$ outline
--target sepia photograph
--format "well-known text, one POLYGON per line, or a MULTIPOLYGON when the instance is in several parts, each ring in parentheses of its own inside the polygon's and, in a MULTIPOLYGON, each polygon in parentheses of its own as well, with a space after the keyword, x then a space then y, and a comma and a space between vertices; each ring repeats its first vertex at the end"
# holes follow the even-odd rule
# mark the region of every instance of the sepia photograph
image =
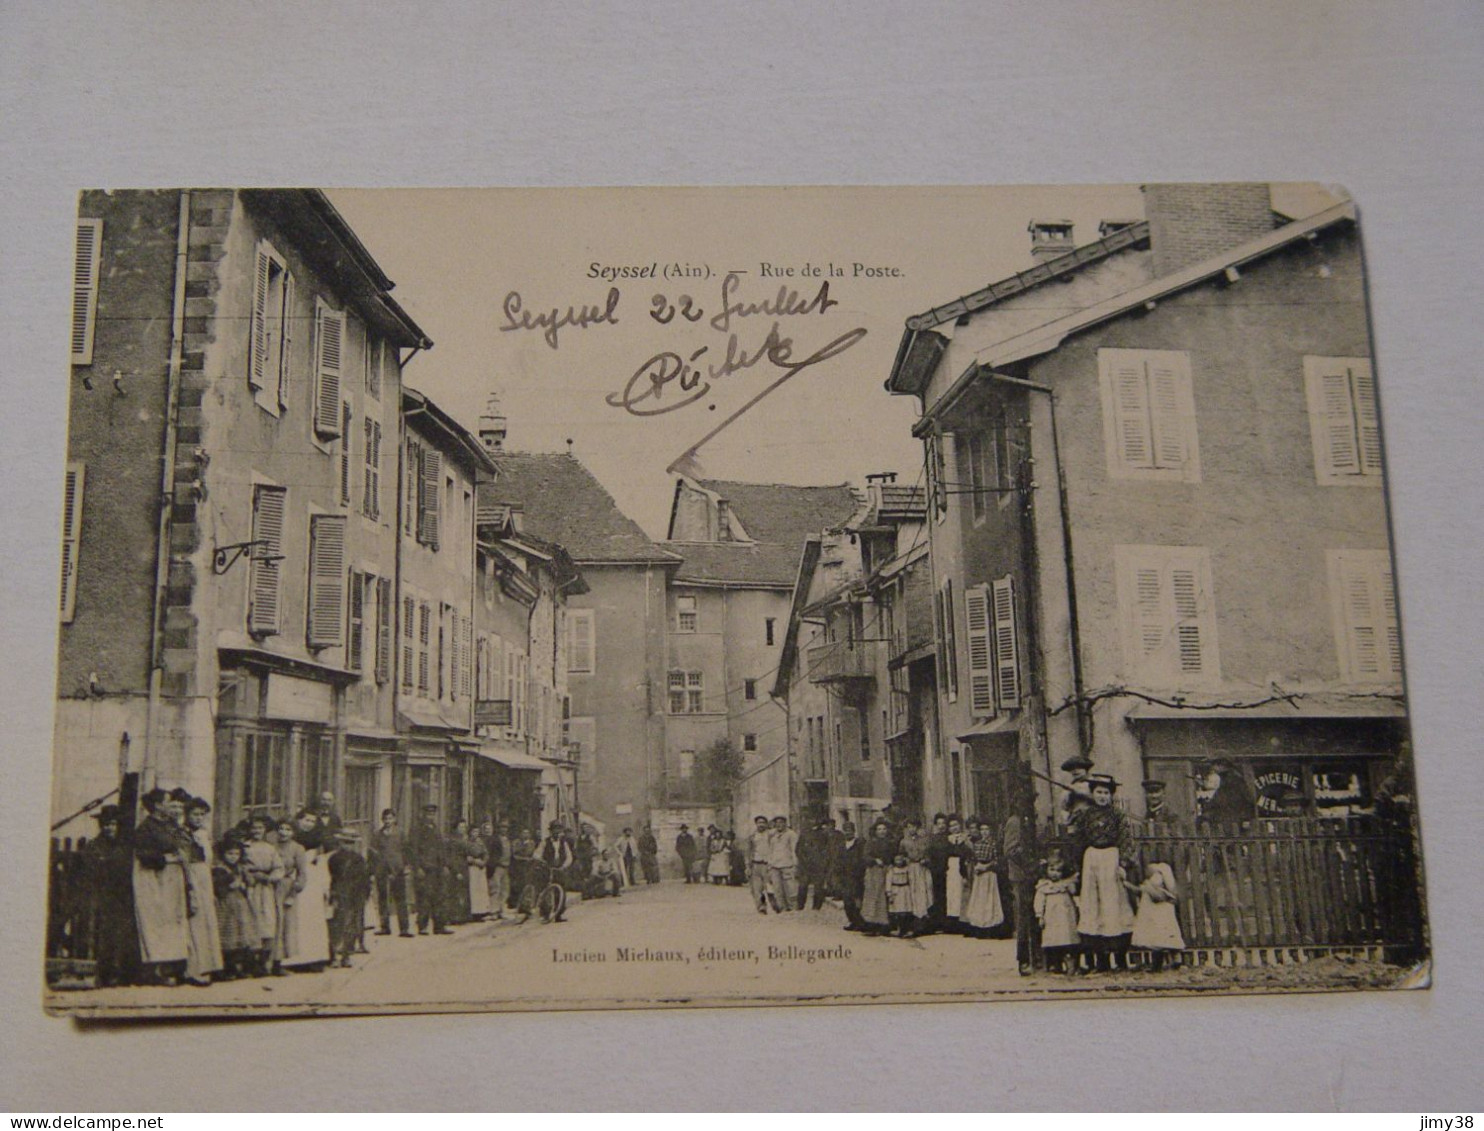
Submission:
POLYGON ((96 1019, 1111 998, 1429 988, 1432 964, 1412 746, 1382 441, 1386 381, 1374 365, 1359 203, 1338 185, 1254 182, 1051 186, 504 189, 103 188, 78 195, 73 279, 45 949, 45 1010, 96 1019))

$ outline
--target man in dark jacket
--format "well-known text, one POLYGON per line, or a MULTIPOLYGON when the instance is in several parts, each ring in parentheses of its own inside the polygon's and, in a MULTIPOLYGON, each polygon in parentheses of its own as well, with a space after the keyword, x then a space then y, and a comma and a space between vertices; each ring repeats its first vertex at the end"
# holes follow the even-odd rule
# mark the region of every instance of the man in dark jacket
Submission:
POLYGON ((796 850, 797 857, 798 909, 803 911, 809 890, 813 889, 813 909, 817 910, 822 907, 825 895, 828 844, 820 821, 807 825, 799 835, 796 850))
POLYGON ((651 825, 646 824, 637 841, 641 869, 647 884, 657 884, 660 878, 658 860, 658 843, 651 825))
POLYGON ((382 825, 370 838, 370 867, 375 880, 380 926, 377 935, 391 935, 391 913, 395 907, 401 937, 412 937, 408 913, 407 880, 410 869, 406 852, 406 838, 398 826, 395 811, 389 808, 382 811, 382 825))
POLYGON ((694 883, 692 865, 696 855, 696 843, 694 837, 690 834, 688 825, 682 824, 675 842, 675 849, 680 861, 686 884, 694 883))
POLYGON ((365 906, 371 890, 370 872, 366 863, 354 846, 358 838, 354 831, 342 828, 333 832, 335 847, 328 860, 330 880, 330 900, 333 911, 330 929, 331 965, 350 966, 350 956, 359 949, 364 927, 365 906))
POLYGON ((424 814, 407 841, 406 853, 414 878, 419 934, 427 934, 431 925, 434 934, 452 934, 445 924, 447 920, 447 887, 448 853, 446 842, 438 822, 438 805, 430 802, 424 806, 424 814))
POLYGON ((861 914, 861 906, 866 868, 865 842, 857 836, 856 826, 848 821, 843 824, 842 837, 839 851, 841 888, 848 923, 845 930, 864 931, 867 925, 861 914))
POLYGON ((83 854, 83 875, 86 887, 88 915, 92 925, 96 966, 96 983, 100 988, 126 984, 133 979, 140 961, 133 894, 132 851, 128 840, 122 833, 122 811, 119 805, 104 805, 96 816, 99 826, 98 834, 86 847, 83 854))

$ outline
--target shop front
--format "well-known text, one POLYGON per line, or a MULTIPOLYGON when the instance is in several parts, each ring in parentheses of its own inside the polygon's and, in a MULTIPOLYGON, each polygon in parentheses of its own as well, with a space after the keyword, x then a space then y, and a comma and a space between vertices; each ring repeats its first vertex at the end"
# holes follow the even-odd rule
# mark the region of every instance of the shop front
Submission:
POLYGON ((496 822, 507 821, 513 831, 528 829, 534 832, 541 829, 544 796, 543 775, 549 768, 547 763, 527 754, 486 743, 478 747, 472 762, 471 811, 473 820, 480 821, 489 818, 496 822))

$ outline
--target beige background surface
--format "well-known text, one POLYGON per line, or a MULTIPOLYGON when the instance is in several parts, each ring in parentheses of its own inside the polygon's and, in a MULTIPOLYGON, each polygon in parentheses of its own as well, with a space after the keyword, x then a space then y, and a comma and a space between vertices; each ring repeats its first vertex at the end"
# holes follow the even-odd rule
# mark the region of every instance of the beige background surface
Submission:
POLYGON ((779 5, 484 8, 448 3, 366 10, 329 3, 218 8, 157 0, 62 12, 19 0, 0 9, 0 187, 7 401, 3 513, 5 770, 0 800, 4 914, 0 916, 0 1107, 34 1110, 523 1107, 549 1101, 531 1082, 567 1077, 570 1107, 1339 1107, 1444 1111, 1477 1096, 1477 1020, 1481 1013, 1477 728, 1481 487, 1477 288, 1484 14, 1477 5, 1356 3, 854 5, 849 14, 779 5), (299 1023, 80 1028, 39 1013, 42 897, 65 372, 62 336, 74 191, 84 185, 267 184, 1124 183, 1159 179, 1311 179, 1345 183, 1363 209, 1384 402, 1438 981, 1431 993, 1112 1003, 396 1018, 299 1023), (681 1068, 703 1046, 719 1047, 716 1071, 681 1068))

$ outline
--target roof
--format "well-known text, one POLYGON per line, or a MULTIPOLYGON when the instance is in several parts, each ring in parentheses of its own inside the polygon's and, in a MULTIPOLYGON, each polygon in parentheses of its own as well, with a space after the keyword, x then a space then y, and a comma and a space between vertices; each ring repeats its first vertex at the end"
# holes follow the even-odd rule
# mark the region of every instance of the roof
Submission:
POLYGON ((637 563, 674 564, 679 559, 654 543, 632 519, 623 514, 610 494, 585 466, 570 454, 501 452, 496 455, 497 481, 479 485, 479 506, 486 509, 503 503, 524 505, 523 532, 564 547, 579 565, 637 563))
POLYGON ((752 540, 761 543, 780 543, 790 546, 793 554, 797 555, 797 546, 807 535, 842 526, 859 508, 859 498, 848 484, 829 486, 804 486, 695 479, 697 485, 727 501, 731 511, 752 540))
POLYGON ((485 449, 466 428, 424 394, 409 386, 403 385, 402 409, 421 428, 434 434, 441 440, 445 449, 454 454, 461 456, 466 464, 485 474, 495 474, 496 468, 485 449))
POLYGON ((244 189, 241 196, 277 221, 295 241, 296 247, 356 305, 361 313, 397 346, 418 349, 429 349, 434 343, 390 295, 395 286, 322 190, 314 189, 244 189))
POLYGON ((880 484, 876 489, 879 493, 879 503, 874 494, 870 505, 861 518, 859 525, 865 527, 883 526, 891 523, 921 521, 926 518, 927 506, 927 493, 925 487, 880 484))
POLYGON ((663 545, 683 559, 675 577, 676 584, 691 581, 715 584, 727 583, 744 587, 789 588, 793 585, 798 563, 799 543, 679 542, 670 541, 663 545))

